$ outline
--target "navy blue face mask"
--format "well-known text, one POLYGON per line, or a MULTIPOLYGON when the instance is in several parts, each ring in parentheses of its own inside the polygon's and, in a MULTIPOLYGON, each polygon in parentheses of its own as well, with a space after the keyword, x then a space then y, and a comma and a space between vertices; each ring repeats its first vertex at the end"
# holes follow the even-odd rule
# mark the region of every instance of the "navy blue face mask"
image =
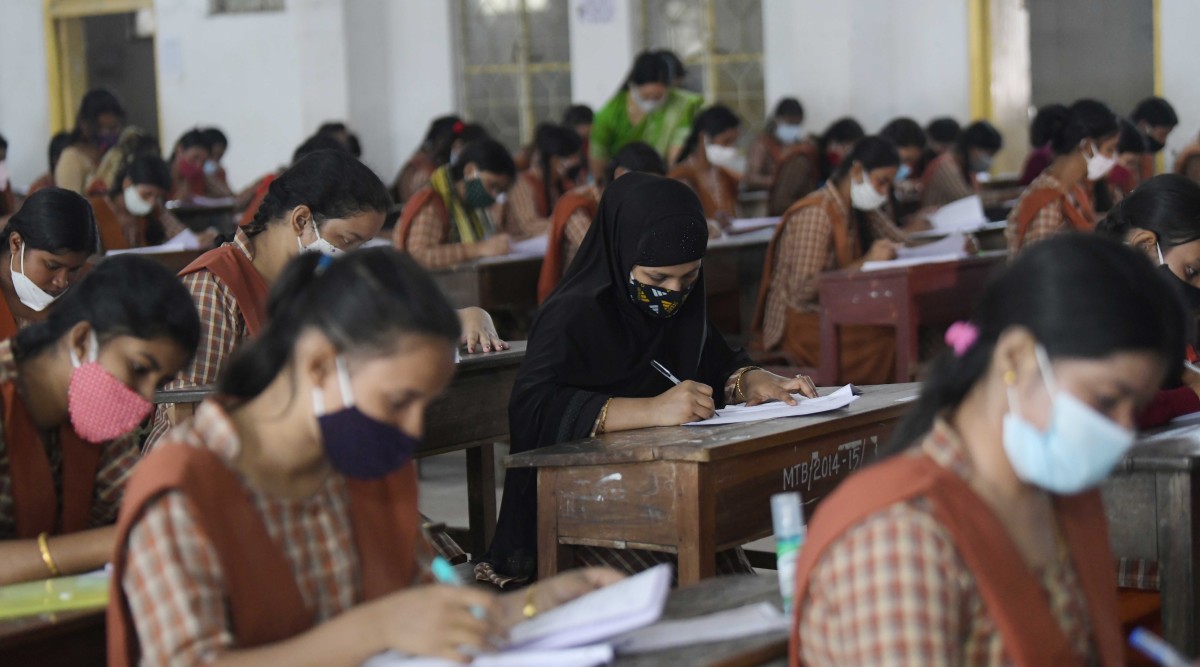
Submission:
POLYGON ((354 406, 354 398, 344 359, 339 356, 336 361, 338 381, 345 408, 326 415, 321 390, 314 387, 312 397, 326 456, 335 470, 349 478, 365 480, 379 479, 400 469, 412 459, 421 442, 398 428, 370 417, 354 406))

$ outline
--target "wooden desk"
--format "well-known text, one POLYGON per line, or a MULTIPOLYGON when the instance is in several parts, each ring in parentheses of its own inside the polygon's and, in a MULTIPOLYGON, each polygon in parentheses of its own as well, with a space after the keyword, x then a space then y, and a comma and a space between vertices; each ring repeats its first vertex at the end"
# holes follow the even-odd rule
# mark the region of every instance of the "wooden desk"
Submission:
MULTIPOLYGON (((461 543, 468 552, 481 553, 493 536, 496 519, 496 490, 494 444, 508 440, 508 405, 513 384, 525 353, 526 341, 513 341, 510 350, 483 354, 463 355, 451 384, 444 395, 430 406, 426 420, 426 433, 416 457, 421 458, 465 450, 467 458, 469 532, 461 543)), ((179 423, 191 417, 197 404, 214 393, 211 386, 190 389, 158 392, 154 402, 173 404, 173 423, 179 423)))
POLYGON ((166 203, 166 208, 191 230, 198 233, 210 227, 216 227, 221 233, 230 233, 235 229, 234 212, 236 200, 233 196, 226 198, 203 198, 195 200, 174 200, 166 203))
POLYGON ((1113 549, 1118 558, 1142 559, 1158 562, 1164 637, 1186 655, 1195 655, 1200 649, 1198 634, 1200 622, 1200 427, 1193 425, 1163 429, 1143 437, 1103 487, 1113 549))
POLYGON ((37 665, 44 667, 102 667, 106 664, 105 613, 103 609, 89 611, 67 612, 58 614, 0 621, 0 665, 13 666, 37 665))
POLYGON ((706 294, 709 316, 720 331, 733 341, 748 342, 768 245, 776 228, 772 227, 748 233, 710 240, 704 261, 706 294))
MULTIPOLYGON (((699 643, 692 647, 671 649, 637 655, 617 657, 611 667, 673 667, 684 665, 691 667, 748 667, 762 665, 786 656, 788 637, 786 633, 768 633, 757 636, 722 642, 699 643)), ((664 620, 675 620, 704 615, 766 601, 782 609, 777 578, 773 575, 745 575, 713 578, 672 592, 663 615, 664 620)), ((787 665, 784 659, 779 665, 787 665)))
POLYGON ((989 253, 981 256, 959 261, 871 271, 851 269, 822 273, 819 278, 819 298, 821 318, 819 385, 839 384, 839 327, 845 325, 882 325, 896 329, 896 380, 905 383, 913 378, 918 366, 918 327, 922 325, 948 325, 958 320, 967 318, 993 272, 1005 264, 1004 253, 989 253))
POLYGON ((773 493, 799 490, 809 511, 844 477, 876 456, 919 388, 914 384, 865 387, 865 394, 848 408, 820 415, 738 425, 658 428, 611 434, 510 456, 505 463, 510 467, 538 468, 538 543, 539 578, 549 577, 571 566, 574 545, 647 549, 678 554, 680 586, 714 576, 716 551, 745 544, 772 534, 769 499, 773 493))
POLYGON ((431 271, 436 282, 456 308, 477 306, 489 311, 503 309, 532 312, 537 306, 537 284, 543 258, 538 256, 512 256, 473 261, 453 267, 431 271))
MULTIPOLYGON (((202 250, 184 250, 168 252, 146 253, 135 253, 145 258, 151 260, 164 266, 172 272, 177 274, 201 255, 208 250, 203 248, 202 250)), ((118 255, 105 255, 102 260, 118 255)))

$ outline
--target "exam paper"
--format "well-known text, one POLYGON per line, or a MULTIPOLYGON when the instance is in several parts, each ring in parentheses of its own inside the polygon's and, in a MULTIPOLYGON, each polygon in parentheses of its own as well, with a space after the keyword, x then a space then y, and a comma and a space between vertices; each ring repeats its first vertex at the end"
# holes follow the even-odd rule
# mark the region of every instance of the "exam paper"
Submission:
POLYGON ((663 621, 618 637, 613 641, 614 647, 619 654, 641 653, 697 644, 732 640, 769 633, 783 633, 788 631, 791 619, 770 603, 765 601, 690 619, 663 621))
MULTIPOLYGON (((468 664, 472 667, 594 667, 612 662, 614 654, 612 647, 608 643, 580 648, 551 650, 515 651, 481 655, 468 664)), ((387 652, 375 656, 363 663, 360 667, 463 667, 462 663, 436 658, 406 657, 394 652, 387 652)))
POLYGON ((973 232, 989 222, 984 210, 981 198, 977 195, 972 195, 944 205, 929 215, 929 221, 933 229, 943 232, 973 232))
POLYGON ((534 257, 532 256, 544 257, 547 252, 548 246, 548 235, 543 235, 519 241, 511 242, 511 251, 509 256, 534 257))
POLYGON ((968 256, 964 249, 966 245, 966 235, 962 232, 951 232, 943 239, 922 245, 907 247, 901 247, 897 249, 897 259, 924 258, 946 256, 956 256, 960 259, 968 256))
POLYGON ((163 244, 155 246, 110 250, 106 252, 106 256, 113 256, 121 254, 155 254, 187 251, 200 249, 199 238, 190 230, 184 230, 163 244))
POLYGON ((726 231, 730 234, 738 234, 747 233, 767 228, 771 228, 777 226, 781 218, 777 216, 775 217, 745 218, 732 219, 730 226, 726 231))
POLYGON ((963 252, 957 253, 945 253, 933 255, 901 258, 885 261, 875 261, 865 262, 860 269, 865 272, 908 267, 939 263, 958 261, 964 258, 963 252))
POLYGON ((799 394, 791 395, 799 402, 794 407, 781 402, 774 402, 748 407, 743 404, 730 406, 717 411, 715 416, 707 420, 692 422, 684 426, 710 426, 741 423, 750 423, 780 418, 813 415, 846 407, 857 399, 853 394, 852 386, 848 384, 827 395, 816 398, 806 398, 799 394))

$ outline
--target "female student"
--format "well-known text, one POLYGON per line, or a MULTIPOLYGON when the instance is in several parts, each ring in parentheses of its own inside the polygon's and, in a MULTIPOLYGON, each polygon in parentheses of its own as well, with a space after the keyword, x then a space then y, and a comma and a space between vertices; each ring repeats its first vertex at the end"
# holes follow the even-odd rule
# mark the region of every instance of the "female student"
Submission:
POLYGON ((672 163, 687 137, 694 117, 702 104, 702 98, 693 94, 682 92, 674 87, 670 64, 657 52, 642 52, 637 57, 620 91, 596 112, 589 144, 591 174, 602 174, 608 161, 626 144, 635 141, 641 141, 653 146, 668 163, 672 163))
POLYGON ((1166 100, 1160 97, 1151 97, 1143 100, 1135 107, 1130 118, 1144 135, 1149 153, 1143 159, 1139 167, 1139 179, 1147 179, 1155 174, 1154 156, 1164 148, 1169 135, 1178 124, 1179 119, 1172 105, 1166 100))
POLYGON ((699 196, 706 218, 727 222, 735 217, 739 187, 740 169, 737 147, 741 122, 737 114, 724 105, 715 105, 700 112, 696 117, 690 134, 679 154, 678 161, 668 173, 668 177, 676 179, 688 185, 699 196))
POLYGON ((400 222, 395 226, 394 239, 396 247, 406 251, 427 269, 442 268, 478 258, 504 255, 510 253, 510 235, 497 232, 488 208, 494 205, 498 196, 508 190, 516 174, 515 163, 505 147, 490 138, 464 146, 454 162, 435 171, 429 186, 418 193, 405 207, 400 222))
POLYGON ((88 259, 97 249, 97 232, 92 210, 85 198, 69 190, 49 188, 30 195, 0 233, 4 240, 0 253, 0 324, 0 340, 10 340, 20 329, 46 318, 52 305, 62 297, 81 275, 88 259))
MULTIPOLYGON (((144 154, 133 157, 118 174, 110 191, 105 196, 92 196, 90 200, 95 213, 102 249, 109 250, 159 245, 188 228, 163 206, 172 186, 170 172, 164 161, 155 155, 144 154)), ((205 234, 210 245, 215 236, 215 230, 205 234)))
MULTIPOLYGON (((539 305, 547 299, 571 264, 591 226, 599 205, 603 189, 593 186, 583 186, 569 192, 560 199, 553 212, 548 244, 548 251, 541 268, 538 286, 538 299, 539 305)), ((640 142, 634 142, 624 146, 609 163, 602 182, 609 183, 629 172, 640 172, 665 176, 665 166, 661 157, 650 145, 640 142)))
POLYGON ((1133 418, 1167 373, 1181 364, 1183 322, 1180 306, 1151 266, 1129 249, 1098 237, 1077 235, 1049 240, 1025 252, 987 289, 971 322, 958 323, 946 336, 950 346, 925 383, 920 398, 893 436, 889 457, 845 481, 815 512, 798 566, 790 664, 811 667, 854 664, 1053 665, 1124 665, 1113 562, 1099 485, 1134 442, 1133 418))
POLYGON ((581 166, 579 155, 582 141, 572 129, 552 124, 542 124, 537 129, 531 158, 532 164, 517 177, 516 182, 506 196, 503 212, 503 229, 515 238, 529 238, 546 234, 550 225, 550 217, 560 197, 573 186, 579 174, 581 166))
POLYGON ((436 169, 449 162, 452 145, 465 128, 464 122, 457 115, 447 115, 435 119, 431 123, 421 144, 396 175, 391 192, 396 203, 402 205, 428 184, 433 173, 436 169))
POLYGON ((744 189, 749 191, 758 190, 771 190, 775 182, 779 168, 785 160, 793 151, 806 150, 810 152, 809 159, 816 158, 815 144, 803 133, 804 110, 799 100, 789 97, 779 100, 771 117, 748 151, 746 168, 742 181, 744 189))
POLYGON ((899 117, 891 121, 881 129, 879 135, 891 141, 896 146, 900 159, 900 165, 888 204, 889 212, 893 220, 899 221, 917 210, 919 203, 922 162, 927 142, 927 134, 915 120, 905 117, 899 117))
POLYGON ((1117 161, 1105 178, 1092 183, 1093 207, 1097 214, 1108 213, 1118 203, 1130 194, 1142 181, 1140 174, 1143 158, 1150 154, 1143 133, 1129 120, 1122 118, 1118 120, 1119 126, 1119 137, 1116 149, 1117 161))
POLYGON ((1084 187, 1086 182, 1104 179, 1116 162, 1116 147, 1119 137, 1119 128, 1115 114, 1103 103, 1086 99, 1075 102, 1070 108, 1059 105, 1052 105, 1042 110, 1046 117, 1047 134, 1056 157, 1049 167, 1026 188, 1009 217, 1005 231, 1010 257, 1027 246, 1069 229, 1077 231, 1091 231, 1096 221, 1091 201, 1084 187))
POLYGON ((839 119, 829 126, 817 142, 815 153, 807 151, 795 151, 781 163, 775 184, 769 195, 768 208, 771 215, 781 215, 795 203, 818 188, 825 182, 858 140, 865 136, 862 126, 855 120, 847 117, 839 119))
POLYGON ((14 338, 0 343, 0 399, 3 403, 0 465, 0 585, 82 572, 101 568, 112 556, 115 531, 109 524, 115 521, 123 487, 140 455, 136 439, 125 438, 151 413, 154 391, 183 366, 195 350, 199 327, 195 309, 186 291, 164 267, 144 258, 128 256, 106 260, 65 296, 44 321, 25 328, 14 338))
POLYGON ((104 88, 96 88, 87 92, 82 99, 69 146, 64 150, 54 171, 55 182, 58 186, 83 194, 90 183, 92 172, 96 169, 103 154, 117 142, 126 113, 114 94, 104 88))
POLYGON ((208 196, 208 192, 204 167, 210 156, 209 145, 200 129, 193 129, 184 133, 177 142, 171 157, 171 174, 174 187, 171 194, 173 199, 187 200, 199 196, 208 196))
POLYGON ((978 173, 990 172, 995 154, 1002 148, 1003 140, 999 132, 987 121, 981 120, 973 123, 964 129, 953 149, 944 153, 929 165, 923 174, 921 203, 922 207, 937 208, 966 197, 979 193, 978 173))
POLYGON ((580 172, 573 185, 582 185, 590 181, 589 160, 589 142, 594 120, 594 113, 591 107, 581 104, 575 104, 564 110, 561 125, 575 131, 581 140, 580 157, 580 172))
POLYGON ((432 585, 427 568, 432 552, 421 535, 413 454, 423 434, 426 409, 451 381, 459 323, 429 275, 391 248, 371 248, 336 259, 311 254, 289 262, 271 293, 268 328, 230 363, 220 383, 221 397, 201 403, 194 420, 172 434, 142 462, 127 489, 117 530, 111 602, 108 609, 109 665, 359 664, 385 650, 460 661, 488 644, 489 635, 620 577, 609 570, 571 571, 525 592, 498 598, 479 589, 432 585))
POLYGON ((1058 113, 1059 104, 1052 104, 1039 109, 1030 126, 1030 144, 1033 149, 1027 156, 1019 180, 1021 185, 1029 185, 1049 166, 1055 156, 1051 143, 1052 126, 1058 113))
POLYGON ((59 132, 53 136, 48 146, 49 171, 35 180, 28 190, 29 196, 43 189, 56 187, 54 180, 54 173, 62 152, 70 145, 70 132, 59 132))
MULTIPOLYGON (((769 246, 754 321, 754 335, 763 351, 782 353, 792 365, 816 367, 820 355, 817 279, 821 272, 860 266, 863 262, 894 259, 897 245, 907 240, 881 210, 900 165, 899 154, 891 142, 880 137, 868 137, 857 143, 823 188, 794 204, 784 215, 769 246)), ((869 384, 890 382, 894 373, 894 332, 886 327, 846 326, 841 327, 841 381, 869 384)))
POLYGON ((209 153, 208 158, 203 166, 208 196, 219 197, 227 197, 232 196, 233 192, 228 183, 227 176, 222 161, 228 150, 228 138, 219 128, 209 127, 200 131, 209 153))
MULTIPOLYGON (((509 410, 514 453, 595 435, 658 426, 672 426, 711 417, 718 406, 747 401, 754 405, 771 400, 793 401, 790 392, 816 395, 808 378, 786 379, 754 367, 744 351, 731 349, 706 316, 702 262, 707 244, 707 224, 697 196, 681 182, 632 172, 616 179, 605 191, 594 226, 559 287, 543 305, 530 332, 526 357, 513 389, 509 410), (652 367, 657 361, 682 382, 675 385, 652 367)), ((476 578, 505 587, 529 579, 536 571, 536 483, 530 471, 512 470, 508 473, 494 541, 476 566, 476 578)), ((583 561, 611 563, 629 571, 671 559, 669 555, 633 550, 588 549, 583 561)), ((720 569, 746 571, 741 553, 726 553, 720 569)))

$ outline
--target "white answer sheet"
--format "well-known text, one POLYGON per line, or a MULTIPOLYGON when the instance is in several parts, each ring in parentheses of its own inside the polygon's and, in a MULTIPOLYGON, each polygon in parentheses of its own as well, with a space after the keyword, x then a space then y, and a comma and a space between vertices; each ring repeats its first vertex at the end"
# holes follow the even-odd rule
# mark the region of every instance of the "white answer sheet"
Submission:
POLYGON ((799 394, 792 395, 797 401, 797 405, 791 406, 781 402, 774 402, 748 407, 743 404, 735 405, 719 410, 713 418, 689 423, 684 426, 711 426, 728 424, 747 423, 790 417, 813 415, 838 409, 848 406, 859 397, 854 396, 852 386, 848 384, 827 395, 816 398, 806 398, 799 394))
POLYGON ((790 626, 790 618, 770 603, 766 601, 688 619, 662 621, 614 639, 613 644, 618 654, 633 654, 704 643, 726 641, 770 633, 786 633, 790 626))
MULTIPOLYGON (((607 664, 612 661, 614 654, 612 647, 607 644, 597 645, 570 649, 514 651, 480 655, 468 664, 472 667, 595 667, 607 664)), ((363 663, 360 667, 463 667, 462 663, 437 658, 409 657, 392 652, 387 652, 375 656, 363 663)))

